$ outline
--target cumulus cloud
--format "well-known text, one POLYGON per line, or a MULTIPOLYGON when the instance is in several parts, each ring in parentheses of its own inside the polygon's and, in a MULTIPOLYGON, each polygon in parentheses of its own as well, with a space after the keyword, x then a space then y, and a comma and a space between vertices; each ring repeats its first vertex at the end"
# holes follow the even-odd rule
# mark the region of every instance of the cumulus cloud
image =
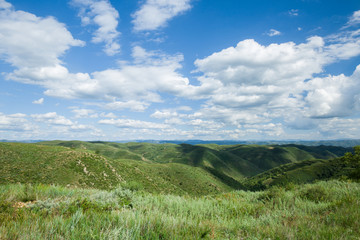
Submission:
POLYGON ((360 64, 356 69, 352 76, 348 77, 342 74, 337 76, 330 76, 323 78, 315 78, 306 83, 307 96, 305 98, 306 103, 309 105, 309 113, 311 117, 323 118, 342 117, 352 115, 354 111, 359 110, 360 102, 360 87, 359 83, 360 75, 360 64))
POLYGON ((165 124, 150 122, 137 120, 129 119, 104 119, 99 121, 100 124, 104 124, 111 125, 115 126, 119 128, 127 128, 146 129, 161 129, 168 128, 169 126, 165 124))
POLYGON ((321 72, 324 65, 327 61, 327 57, 323 54, 324 40, 320 37, 310 37, 306 43, 297 45, 293 42, 289 42, 280 44, 271 44, 267 46, 263 46, 251 39, 239 42, 236 47, 231 47, 211 55, 203 59, 199 59, 194 62, 198 70, 204 73, 206 77, 218 79, 225 83, 243 84, 260 85, 277 83, 276 85, 288 84, 310 78, 312 74, 321 72))
POLYGON ((35 100, 31 103, 36 104, 40 104, 40 105, 44 103, 44 98, 39 98, 41 99, 35 100))
POLYGON ((146 2, 141 6, 139 10, 135 12, 132 16, 134 18, 132 22, 134 25, 134 30, 137 31, 157 30, 158 29, 165 26, 169 20, 178 15, 183 13, 191 8, 190 1, 192 0, 146 0, 146 2))
MULTIPOLYGON (((90 125, 79 124, 78 122, 74 122, 67 118, 61 115, 59 115, 55 112, 47 112, 49 113, 39 114, 31 114, 30 116, 34 121, 42 124, 46 124, 51 129, 43 130, 47 133, 51 132, 52 131, 57 132, 70 133, 74 131, 78 132, 82 132, 86 131, 91 130, 97 131, 98 130, 94 127, 90 125)), ((84 116, 79 116, 82 117, 84 116)))
MULTIPOLYGON (((319 125, 316 121, 310 120, 316 118, 329 118, 351 116, 360 105, 359 100, 359 66, 351 77, 343 76, 314 77, 324 71, 324 67, 339 61, 360 55, 360 31, 347 31, 323 38, 318 36, 311 37, 304 43, 297 44, 290 42, 279 44, 262 45, 251 39, 241 41, 234 47, 230 47, 214 53, 205 58, 195 60, 197 71, 203 74, 198 78, 200 84, 197 89, 197 96, 208 100, 197 113, 202 120, 212 120, 234 126, 241 130, 244 126, 250 130, 250 124, 258 124, 267 122, 271 125, 274 119, 282 119, 288 127, 296 129, 307 129, 319 125), (305 124, 300 124, 290 116, 297 116, 297 119, 303 119, 305 124), (216 85, 216 88, 205 88, 210 85, 216 85)), ((252 132, 259 132, 278 135, 284 133, 281 126, 276 133, 257 129, 252 132)), ((152 116, 161 116, 159 111, 152 116)))
MULTIPOLYGON (((11 7, 0 9, 0 57, 15 67, 30 70, 40 66, 53 67, 61 64, 59 57, 63 55, 71 46, 82 46, 85 44, 82 41, 74 39, 71 34, 66 28, 64 24, 60 23, 52 17, 41 18, 29 13, 21 11, 14 11, 11 7)), ((9 4, 2 0, 2 5, 9 4)))
POLYGON ((118 110, 129 109, 133 111, 140 112, 142 112, 148 108, 149 104, 149 103, 144 102, 140 101, 135 101, 131 100, 129 101, 123 101, 125 102, 120 101, 116 101, 105 104, 105 108, 112 110, 118 110))
POLYGON ((0 9, 8 9, 12 7, 12 5, 4 0, 0 0, 0 9))
POLYGON ((92 42, 97 43, 105 43, 104 51, 107 55, 112 56, 116 54, 120 51, 120 45, 117 39, 120 34, 117 30, 119 14, 118 12, 111 4, 108 0, 102 0, 98 1, 94 0, 72 0, 72 4, 79 7, 80 9, 79 15, 81 18, 83 25, 95 24, 99 27, 93 34, 92 42))
POLYGON ((211 100, 211 103, 231 108, 242 107, 251 107, 265 105, 269 106, 273 105, 278 107, 281 102, 294 107, 297 97, 301 98, 302 91, 304 91, 304 81, 312 79, 314 75, 322 72, 325 66, 341 59, 347 59, 360 54, 357 49, 353 47, 353 43, 358 44, 359 37, 354 37, 327 44, 323 38, 319 37, 312 37, 308 39, 306 43, 298 44, 291 42, 279 44, 272 44, 265 46, 259 44, 253 40, 245 40, 238 43, 236 47, 231 47, 211 55, 203 59, 199 59, 195 61, 198 71, 203 72, 203 76, 199 79, 202 84, 210 82, 218 82, 219 87, 217 89, 207 93, 211 100))
MULTIPOLYGON (((107 107, 111 109, 129 108, 138 111, 142 111, 147 108, 149 102, 162 102, 159 92, 166 92, 172 94, 186 91, 189 86, 189 80, 176 71, 182 67, 180 63, 183 59, 182 54, 169 55, 154 51, 148 51, 136 45, 133 50, 134 63, 127 63, 117 68, 91 73, 72 73, 62 64, 60 57, 72 46, 82 46, 83 42, 73 38, 63 24, 58 22, 53 18, 39 18, 32 14, 15 10, 11 8, 0 10, 0 57, 17 68, 11 73, 7 74, 6 78, 29 84, 40 85, 46 89, 44 93, 49 96, 65 98, 100 99, 112 102, 107 107)), ((88 4, 94 1, 87 1, 88 4)))
MULTIPOLYGON (((117 69, 110 69, 92 73, 92 81, 87 81, 87 85, 77 88, 74 94, 83 94, 89 96, 93 95, 95 97, 104 96, 109 99, 119 99, 107 105, 108 108, 115 109, 130 108, 138 111, 142 111, 149 105, 145 102, 162 102, 160 92, 175 94, 186 91, 189 86, 189 80, 176 71, 182 67, 180 63, 183 59, 182 55, 171 56, 164 54, 156 55, 152 52, 141 55, 134 53, 134 64, 126 64, 117 69), (83 88, 83 93, 78 91, 83 88)), ((136 52, 139 47, 135 47, 134 52, 136 52)))
MULTIPOLYGON (((34 129, 33 125, 26 119, 27 115, 20 113, 7 115, 2 113, 0 113, 0 132, 3 131, 29 131, 33 129, 34 129)), ((0 1, 0 5, 1 7, 1 3, 0 1)))
POLYGON ((360 129, 359 127, 360 123, 360 119, 358 118, 351 119, 337 118, 333 118, 331 119, 327 119, 319 124, 319 130, 322 136, 324 136, 332 138, 355 138, 357 139, 360 133, 360 129))
POLYGON ((281 34, 281 32, 277 30, 273 29, 269 29, 271 30, 266 34, 271 37, 276 36, 282 35, 281 34))
POLYGON ((171 118, 179 116, 179 115, 176 111, 170 110, 165 110, 159 111, 161 110, 156 110, 152 115, 151 113, 151 117, 159 119, 166 118, 171 118))
POLYGON ((63 85, 70 84, 73 79, 80 81, 84 81, 88 79, 88 74, 71 74, 62 64, 60 57, 71 47, 85 45, 82 41, 74 39, 71 34, 66 28, 64 24, 60 23, 52 17, 42 18, 26 12, 20 11, 16 11, 11 7, 4 9, 0 9, 0 58, 12 65, 15 69, 13 72, 6 75, 7 79, 10 79, 26 83, 41 85, 48 89, 63 85))
POLYGON ((70 126, 74 124, 72 121, 68 119, 63 116, 59 115, 55 112, 48 112, 50 113, 40 114, 32 114, 31 116, 35 121, 50 124, 55 125, 70 126))
POLYGON ((107 118, 117 118, 117 117, 114 113, 110 112, 111 113, 102 113, 101 112, 100 117, 107 118))
POLYGON ((98 113, 97 115, 94 110, 90 109, 84 109, 75 107, 75 109, 74 107, 72 111, 75 115, 75 118, 96 118, 98 117, 98 113))
MULTIPOLYGON (((328 65, 360 55, 360 30, 342 32, 326 37, 314 36, 299 44, 288 42, 277 44, 263 45, 251 39, 240 41, 236 46, 223 49, 195 62, 198 84, 191 85, 189 79, 180 73, 184 56, 180 54, 169 55, 160 51, 149 51, 139 46, 134 46, 132 50, 132 61, 124 62, 119 67, 91 73, 71 73, 60 59, 69 48, 75 46, 83 46, 84 42, 74 39, 63 24, 52 18, 39 18, 32 14, 14 10, 12 6, 3 0, 0 0, 0 57, 16 68, 6 78, 26 83, 39 85, 45 88, 45 95, 64 98, 95 99, 102 102, 100 106, 106 109, 119 111, 126 109, 139 112, 144 111, 153 103, 164 102, 163 95, 203 100, 195 113, 190 107, 157 110, 150 116, 156 119, 156 123, 131 119, 119 119, 113 114, 98 114, 91 109, 73 108, 74 118, 103 117, 98 123, 118 127, 128 135, 133 132, 139 136, 150 136, 155 133, 161 136, 182 136, 186 137, 209 136, 216 138, 237 138, 263 136, 284 136, 284 127, 295 129, 309 129, 320 125, 323 133, 335 134, 329 130, 338 117, 352 116, 353 112, 360 109, 359 66, 352 75, 325 76, 320 75, 328 65)), ((47 126, 57 132, 87 131, 92 130, 95 135, 101 136, 102 132, 88 125, 80 124, 54 112, 44 114, 22 115, 0 115, 0 129, 31 129, 30 121, 47 126)), ((93 0, 76 0, 79 5, 83 4, 84 11, 82 16, 84 24, 92 22, 101 12, 92 12, 93 0)), ((156 4, 160 1, 146 1, 143 6, 152 3, 156 4)), ((99 1, 106 10, 106 1, 99 1)), ((116 41, 116 36, 112 35, 111 41, 116 41)), ((343 122, 353 126, 352 122, 343 122)), ((348 132, 353 128, 347 126, 348 132)), ((171 18, 167 18, 163 24, 171 18)))

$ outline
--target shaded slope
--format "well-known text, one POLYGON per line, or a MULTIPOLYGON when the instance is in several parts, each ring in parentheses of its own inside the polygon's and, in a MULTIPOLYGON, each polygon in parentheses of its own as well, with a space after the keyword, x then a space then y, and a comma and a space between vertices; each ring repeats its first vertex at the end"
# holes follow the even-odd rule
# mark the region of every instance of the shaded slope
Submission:
POLYGON ((314 159, 282 165, 248 179, 243 182, 246 189, 257 190, 264 189, 274 185, 286 185, 290 183, 298 184, 309 183, 319 180, 340 179, 353 179, 360 180, 360 151, 355 151, 355 154, 347 153, 345 156, 328 160, 314 159))

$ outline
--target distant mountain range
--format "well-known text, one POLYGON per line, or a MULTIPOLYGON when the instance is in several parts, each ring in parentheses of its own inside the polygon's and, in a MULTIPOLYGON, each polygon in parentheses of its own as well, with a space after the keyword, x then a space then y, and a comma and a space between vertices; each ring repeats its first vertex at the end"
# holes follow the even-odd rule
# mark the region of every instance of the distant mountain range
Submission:
MULTIPOLYGON (((292 144, 310 146, 322 146, 320 145, 329 146, 352 147, 360 145, 360 139, 341 139, 337 140, 308 140, 310 141, 304 140, 280 140, 258 141, 254 140, 250 141, 228 140, 137 140, 133 142, 140 142, 155 143, 162 144, 167 143, 180 144, 184 143, 193 145, 202 144, 207 144, 230 145, 235 145, 239 144, 252 145, 283 145, 292 144)), ((129 142, 127 141, 118 141, 121 142, 129 142)))
MULTIPOLYGON (((132 140, 112 141, 109 142, 122 143, 135 142, 142 143, 146 143, 163 144, 167 143, 178 144, 188 144, 192 145, 203 144, 231 145, 236 145, 240 144, 249 145, 283 145, 292 144, 308 146, 322 146, 320 145, 329 146, 352 147, 360 145, 360 139, 349 139, 327 140, 270 140, 266 141, 248 140, 244 141, 236 140, 195 140, 197 139, 191 140, 154 140, 148 139, 150 140, 132 140)), ((10 142, 31 143, 35 143, 45 141, 43 140, 8 140, 4 139, 0 141, 1 142, 10 142)), ((105 142, 103 141, 89 141, 92 142, 105 142)))

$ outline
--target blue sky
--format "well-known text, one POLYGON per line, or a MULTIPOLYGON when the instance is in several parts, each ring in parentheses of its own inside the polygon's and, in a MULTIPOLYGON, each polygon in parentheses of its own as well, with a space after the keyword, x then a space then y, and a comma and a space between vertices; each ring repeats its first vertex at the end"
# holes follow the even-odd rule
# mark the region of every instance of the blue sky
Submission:
POLYGON ((171 139, 236 140, 278 140, 301 139, 306 140, 352 138, 360 137, 360 2, 356 0, 337 1, 333 0, 254 1, 180 0, 58 0, 54 1, 0 0, 0 139, 22 140, 26 139, 103 140, 171 139))

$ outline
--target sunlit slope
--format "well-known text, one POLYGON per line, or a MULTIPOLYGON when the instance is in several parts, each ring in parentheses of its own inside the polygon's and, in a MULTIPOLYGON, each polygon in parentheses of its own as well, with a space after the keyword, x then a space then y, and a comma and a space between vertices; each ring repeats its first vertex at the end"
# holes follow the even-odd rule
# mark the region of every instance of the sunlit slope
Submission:
POLYGON ((70 185, 104 188, 116 186, 121 178, 108 160, 102 156, 89 153, 84 151, 74 150, 67 148, 55 146, 47 146, 30 144, 16 143, 0 143, 0 183, 8 182, 15 183, 36 183, 70 185))
POLYGON ((107 189, 115 187, 119 185, 125 185, 139 189, 143 189, 150 192, 158 192, 182 194, 205 194, 229 191, 231 188, 203 169, 176 163, 159 164, 140 160, 118 159, 114 160, 92 152, 83 147, 73 148, 58 146, 49 146, 33 144, 13 143, 0 143, 0 184, 7 183, 36 183, 77 186, 80 187, 90 187, 103 189, 107 189))

